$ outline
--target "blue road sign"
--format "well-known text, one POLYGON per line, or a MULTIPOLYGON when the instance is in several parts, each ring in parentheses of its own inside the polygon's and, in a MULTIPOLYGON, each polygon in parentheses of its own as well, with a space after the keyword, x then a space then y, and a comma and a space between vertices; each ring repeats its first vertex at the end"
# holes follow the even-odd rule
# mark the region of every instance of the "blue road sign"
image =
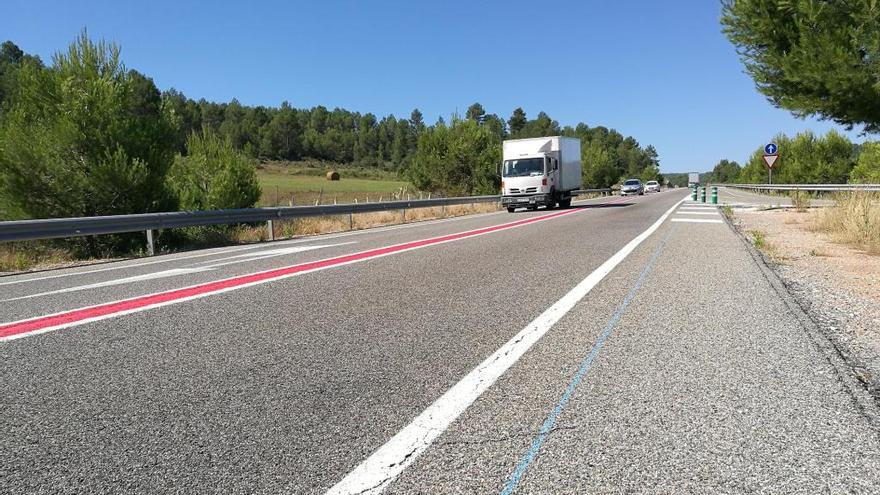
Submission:
POLYGON ((778 146, 774 143, 769 143, 764 147, 765 154, 770 155, 774 155, 776 154, 778 150, 778 146))

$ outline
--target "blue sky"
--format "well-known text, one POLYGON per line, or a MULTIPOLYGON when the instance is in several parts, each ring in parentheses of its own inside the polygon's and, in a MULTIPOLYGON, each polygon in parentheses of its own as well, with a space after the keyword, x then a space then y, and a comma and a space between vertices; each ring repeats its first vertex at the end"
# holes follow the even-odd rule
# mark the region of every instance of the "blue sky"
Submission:
MULTIPOLYGON (((362 1, 192 2, 153 0, 149 2, 11 0, 0 19, 0 38, 14 40, 23 50, 49 60, 53 53, 66 47, 84 26, 91 36, 119 43, 125 64, 152 77, 160 89, 177 88, 190 97, 226 102, 235 97, 244 104, 277 106, 286 99, 299 108, 321 105, 384 115, 406 116, 417 106, 429 123, 478 101, 490 112, 507 117, 519 105, 532 117, 543 110, 563 125, 605 125, 658 148, 662 172, 707 171, 722 157, 742 162, 778 132, 844 130, 828 122, 795 119, 786 111, 773 108, 757 91, 719 27, 720 1, 710 0, 663 2, 649 0, 538 2, 500 1, 362 1)), ((855 141, 864 141, 855 130, 846 134, 855 141)))

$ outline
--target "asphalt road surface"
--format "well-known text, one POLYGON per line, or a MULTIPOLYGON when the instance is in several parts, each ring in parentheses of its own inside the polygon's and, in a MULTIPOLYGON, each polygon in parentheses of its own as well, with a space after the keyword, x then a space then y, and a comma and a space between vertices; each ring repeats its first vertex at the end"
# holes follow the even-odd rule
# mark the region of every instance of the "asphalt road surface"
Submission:
POLYGON ((722 492, 727 493, 880 493, 880 435, 877 406, 788 298, 784 289, 711 206, 690 206, 681 190, 639 197, 597 199, 563 210, 492 214, 0 278, 0 449, 0 493, 456 493, 722 492))

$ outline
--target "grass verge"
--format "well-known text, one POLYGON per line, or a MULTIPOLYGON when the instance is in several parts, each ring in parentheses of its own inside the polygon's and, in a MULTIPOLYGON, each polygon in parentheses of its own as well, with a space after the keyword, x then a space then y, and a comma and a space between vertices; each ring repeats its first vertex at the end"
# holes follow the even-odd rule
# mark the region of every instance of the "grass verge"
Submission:
POLYGON ((341 175, 341 179, 337 181, 329 181, 324 177, 325 169, 296 167, 267 164, 257 169, 257 177, 263 192, 257 206, 280 206, 324 204, 345 203, 368 201, 376 202, 381 198, 386 201, 396 195, 405 199, 407 194, 415 194, 408 182, 399 180, 392 174, 376 171, 377 176, 365 176, 348 169, 337 169, 341 175))
POLYGON ((817 217, 812 227, 818 231, 826 233, 835 241, 855 247, 873 255, 880 255, 880 193, 850 192, 837 195, 835 206, 824 209, 817 217))
POLYGON ((722 214, 729 220, 733 220, 734 216, 733 208, 729 205, 722 205, 721 210, 722 214))
POLYGON ((783 258, 780 257, 775 245, 770 242, 767 238, 767 234, 761 230, 750 230, 748 233, 755 248, 762 252, 766 257, 775 262, 782 262, 783 258))
POLYGON ((794 207, 797 212, 806 212, 811 205, 811 199, 808 193, 801 191, 795 191, 791 192, 790 196, 792 203, 794 207))
POLYGON ((15 272, 29 270, 39 266, 49 267, 63 265, 69 263, 75 259, 72 253, 68 250, 48 245, 48 242, 34 241, 0 244, 0 272, 15 272))
MULTIPOLYGON (((500 211, 500 205, 496 203, 482 203, 478 204, 411 209, 403 211, 391 211, 359 214, 312 217, 274 222, 274 234, 276 239, 300 236, 332 233, 353 230, 358 230, 421 221, 455 217, 467 215, 500 211)), ((233 242, 255 242, 268 239, 268 232, 265 226, 245 226, 235 230, 232 236, 233 242)))

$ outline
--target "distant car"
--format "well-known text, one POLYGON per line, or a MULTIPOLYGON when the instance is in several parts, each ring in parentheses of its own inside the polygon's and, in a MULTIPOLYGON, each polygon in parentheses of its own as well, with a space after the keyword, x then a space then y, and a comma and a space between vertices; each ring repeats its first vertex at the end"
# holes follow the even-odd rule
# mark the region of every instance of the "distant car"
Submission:
POLYGON ((621 187, 620 192, 621 196, 640 195, 644 195, 645 190, 642 182, 638 179, 630 179, 625 181, 621 187))
POLYGON ((648 181, 645 185, 645 192, 660 192, 661 188, 661 187, 658 181, 648 181))

